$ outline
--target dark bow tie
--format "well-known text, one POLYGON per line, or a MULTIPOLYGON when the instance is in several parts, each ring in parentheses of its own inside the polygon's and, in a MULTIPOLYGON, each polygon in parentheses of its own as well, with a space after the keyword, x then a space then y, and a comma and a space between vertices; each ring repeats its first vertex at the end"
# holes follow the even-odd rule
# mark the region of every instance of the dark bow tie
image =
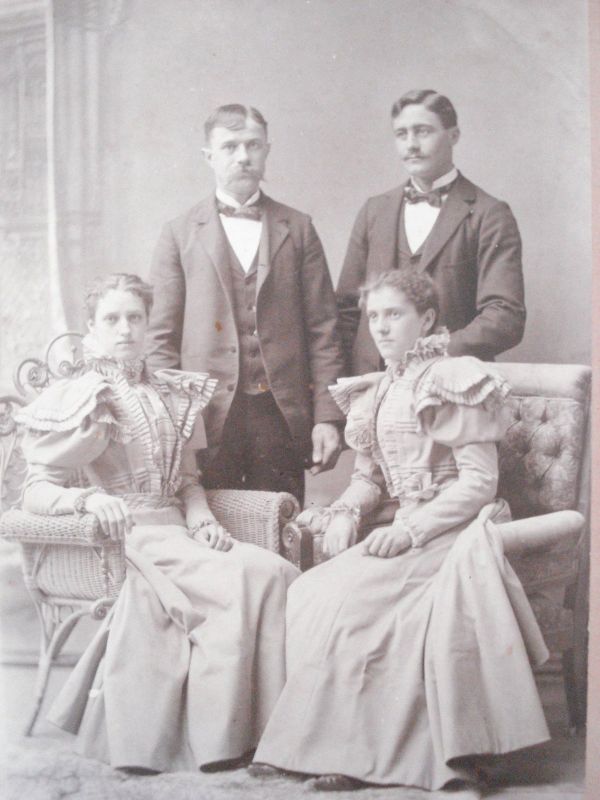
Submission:
POLYGON ((262 204, 260 199, 253 204, 236 208, 224 203, 217 198, 216 202, 218 213, 230 217, 241 219, 249 219, 259 221, 262 216, 262 204))
POLYGON ((425 202, 434 207, 441 208, 443 197, 449 193, 451 187, 451 183, 428 192, 421 192, 415 188, 412 184, 407 184, 404 188, 404 197, 407 202, 412 204, 421 202, 425 202))

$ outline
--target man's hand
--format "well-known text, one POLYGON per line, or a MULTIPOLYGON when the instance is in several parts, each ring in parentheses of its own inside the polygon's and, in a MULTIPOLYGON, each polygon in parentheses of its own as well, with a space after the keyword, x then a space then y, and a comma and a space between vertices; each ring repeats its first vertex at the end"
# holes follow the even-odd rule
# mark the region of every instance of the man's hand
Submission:
POLYGON ((85 511, 96 516, 104 534, 115 541, 123 539, 126 534, 130 532, 133 526, 133 520, 126 504, 121 498, 100 491, 85 497, 85 511))
POLYGON ((404 528, 395 526, 388 526, 375 528, 364 540, 362 544, 364 555, 369 555, 384 558, 393 558, 411 547, 412 543, 411 538, 404 528))
POLYGON ((342 448, 342 444, 340 434, 338 428, 332 423, 322 422, 315 425, 312 430, 312 438, 313 450, 312 457, 313 465, 310 469, 311 474, 315 475, 323 471, 332 469, 336 464, 342 448))
POLYGON ((339 513, 334 516, 325 533, 322 546, 323 553, 332 557, 338 555, 355 543, 357 534, 356 525, 354 521, 348 514, 343 513, 339 513))

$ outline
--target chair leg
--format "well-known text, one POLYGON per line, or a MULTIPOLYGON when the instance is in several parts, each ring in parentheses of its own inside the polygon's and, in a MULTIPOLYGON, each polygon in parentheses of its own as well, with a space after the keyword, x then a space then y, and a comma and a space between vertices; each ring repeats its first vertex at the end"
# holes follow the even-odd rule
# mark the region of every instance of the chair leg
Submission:
POLYGON ((568 714, 569 724, 571 732, 578 732, 585 726, 585 714, 584 709, 585 701, 581 694, 575 666, 575 652, 573 647, 563 652, 562 657, 563 678, 568 714))
POLYGON ((35 691, 34 706, 24 730, 24 736, 30 736, 39 715, 47 688, 50 672, 55 660, 58 656, 72 631, 80 618, 90 612, 81 609, 71 613, 60 624, 52 623, 49 632, 44 624, 42 610, 38 609, 42 622, 42 642, 35 691))

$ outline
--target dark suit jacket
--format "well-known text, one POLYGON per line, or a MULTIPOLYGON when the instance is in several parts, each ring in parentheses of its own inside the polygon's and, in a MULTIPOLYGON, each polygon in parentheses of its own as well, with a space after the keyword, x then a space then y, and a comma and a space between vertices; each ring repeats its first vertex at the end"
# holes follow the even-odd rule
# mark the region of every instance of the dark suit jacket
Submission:
MULTIPOLYGON (((427 271, 436 282, 440 296, 441 313, 439 322, 451 331, 450 354, 455 355, 472 355, 487 360, 519 343, 524 333, 525 314, 520 237, 516 222, 507 204, 492 197, 459 174, 446 200, 425 245, 418 268, 427 271)), ((360 211, 353 229, 337 290, 345 347, 352 350, 352 372, 362 374, 379 368, 379 356, 369 334, 364 313, 358 322, 356 303, 359 286, 378 273, 392 269, 397 265, 398 232, 404 185, 386 193, 369 199, 360 211)))
MULTIPOLYGON (((317 422, 342 420, 342 415, 326 388, 343 372, 341 352, 337 333, 335 296, 321 244, 309 216, 265 197, 264 218, 268 235, 263 236, 259 253, 256 307, 258 340, 272 393, 288 424, 293 438, 302 457, 310 454, 312 425, 317 422)), ((226 236, 217 212, 213 194, 189 211, 165 226, 155 252, 150 277, 155 294, 148 335, 150 368, 173 367, 208 373, 218 380, 218 387, 204 414, 209 446, 219 445, 224 423, 236 389, 239 375, 239 344, 233 310, 229 258, 226 236)))

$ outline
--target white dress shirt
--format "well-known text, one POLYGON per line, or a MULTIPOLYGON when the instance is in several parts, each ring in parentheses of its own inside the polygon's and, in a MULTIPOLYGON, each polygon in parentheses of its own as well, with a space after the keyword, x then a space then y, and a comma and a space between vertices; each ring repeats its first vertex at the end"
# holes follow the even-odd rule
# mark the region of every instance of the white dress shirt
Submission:
MULTIPOLYGON (((407 240, 410 248, 413 253, 417 251, 428 237, 441 211, 441 207, 435 207, 426 202, 411 203, 405 202, 404 207, 404 221, 407 240)), ((459 175, 457 170, 454 166, 450 171, 433 182, 432 189, 437 189, 450 183, 459 175)), ((417 191, 421 191, 417 185, 411 179, 411 183, 417 191)), ((446 199, 447 195, 442 195, 442 204, 446 199)))
MULTIPOLYGON (((229 242, 245 272, 249 271, 257 252, 261 236, 263 223, 259 220, 232 217, 220 214, 220 219, 229 242)), ((260 189, 255 192, 243 205, 218 188, 215 195, 219 200, 227 205, 237 208, 255 203, 260 196, 260 189)))

